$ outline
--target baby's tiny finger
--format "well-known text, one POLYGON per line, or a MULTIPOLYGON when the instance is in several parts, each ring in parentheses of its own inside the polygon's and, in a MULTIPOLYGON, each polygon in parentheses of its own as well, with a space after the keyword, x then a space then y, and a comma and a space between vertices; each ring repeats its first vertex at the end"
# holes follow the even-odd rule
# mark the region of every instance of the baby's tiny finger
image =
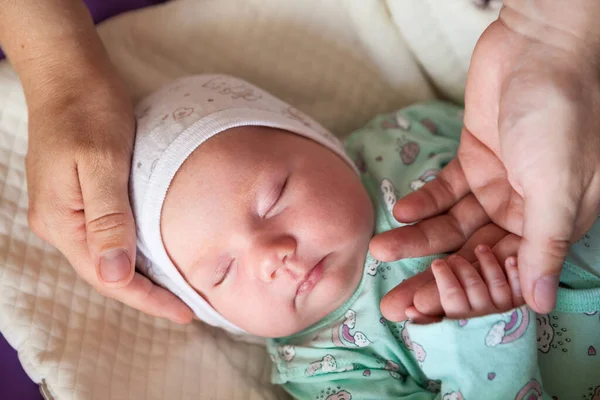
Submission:
POLYGON ((512 292, 504 272, 494 254, 487 245, 479 245, 476 249, 475 254, 479 262, 482 276, 487 286, 490 298, 498 310, 499 311, 509 311, 512 307, 512 292))
POLYGON ((467 314, 472 310, 467 296, 455 274, 445 260, 436 260, 431 264, 431 269, 434 275, 439 292, 442 307, 447 317, 452 318, 467 314))
MULTIPOLYGON (((493 312, 495 309, 489 294, 488 289, 480 274, 473 265, 461 257, 452 256, 449 260, 451 266, 467 297, 471 310, 477 312, 478 315, 489 312, 493 312)), ((464 317, 464 315, 458 315, 455 317, 464 317)))
POLYGON ((512 295, 512 306, 517 307, 522 305, 526 303, 525 302, 521 290, 519 274, 517 263, 517 258, 513 256, 506 259, 505 266, 506 272, 512 295))

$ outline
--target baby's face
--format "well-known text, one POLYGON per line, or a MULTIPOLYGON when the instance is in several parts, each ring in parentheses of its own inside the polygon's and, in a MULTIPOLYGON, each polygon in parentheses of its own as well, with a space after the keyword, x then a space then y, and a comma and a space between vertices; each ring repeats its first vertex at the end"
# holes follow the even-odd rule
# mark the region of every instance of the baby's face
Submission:
POLYGON ((353 293, 361 278, 365 256, 373 230, 373 211, 371 202, 357 175, 343 160, 322 145, 292 133, 263 127, 239 127, 221 133, 200 146, 186 161, 173 180, 164 203, 161 227, 164 243, 171 258, 189 283, 225 318, 250 333, 265 337, 277 337, 289 335, 310 326, 343 304, 353 293))

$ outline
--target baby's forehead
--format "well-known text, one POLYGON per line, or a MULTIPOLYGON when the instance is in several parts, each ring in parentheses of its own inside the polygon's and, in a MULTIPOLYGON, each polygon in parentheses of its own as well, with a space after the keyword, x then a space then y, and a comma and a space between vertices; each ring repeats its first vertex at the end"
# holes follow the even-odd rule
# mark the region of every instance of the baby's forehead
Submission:
POLYGON ((304 155, 309 157, 315 147, 320 147, 333 157, 338 157, 331 149, 324 145, 290 131, 262 126, 247 125, 229 129, 212 137, 197 147, 183 164, 182 169, 189 168, 202 169, 209 173, 225 168, 232 173, 244 173, 259 167, 263 164, 271 164, 272 168, 277 168, 279 164, 287 162, 290 158, 304 155), (308 141, 311 147, 306 146, 308 141))
POLYGON ((199 219, 210 220, 228 210, 241 213, 250 208, 255 207, 256 199, 265 198, 292 174, 296 179, 301 177, 304 185, 309 185, 314 177, 312 169, 297 168, 298 165, 314 164, 320 162, 327 162, 327 156, 338 159, 337 155, 325 146, 289 131, 259 126, 241 126, 224 131, 208 140, 191 153, 174 178, 167 193, 167 199, 171 206, 179 215, 189 212, 199 219))
POLYGON ((176 174, 167 193, 167 197, 176 196, 186 199, 195 198, 194 205, 200 205, 205 201, 215 201, 219 204, 227 204, 232 200, 240 199, 238 203, 245 198, 250 199, 256 191, 260 189, 265 181, 273 180, 274 176, 278 175, 287 168, 286 163, 290 158, 292 148, 289 144, 288 136, 293 138, 295 134, 283 131, 271 132, 269 128, 248 126, 234 128, 215 136, 196 148, 184 162, 176 174))

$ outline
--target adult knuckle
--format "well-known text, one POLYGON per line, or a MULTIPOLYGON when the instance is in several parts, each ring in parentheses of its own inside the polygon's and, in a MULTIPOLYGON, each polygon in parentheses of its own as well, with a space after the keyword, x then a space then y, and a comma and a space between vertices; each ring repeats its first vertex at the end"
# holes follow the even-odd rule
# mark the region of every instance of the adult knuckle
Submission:
POLYGON ((90 233, 94 234, 111 232, 118 231, 126 227, 126 214, 122 212, 114 212, 112 213, 108 213, 96 218, 92 219, 86 223, 86 230, 90 233))
MULTIPOLYGON (((444 201, 445 196, 440 196, 437 190, 435 190, 433 185, 425 185, 421 190, 422 194, 426 197, 425 201, 434 205, 436 209, 443 209, 445 204, 444 201)), ((456 199, 455 191, 451 184, 443 177, 439 177, 433 181, 441 188, 441 192, 450 195, 454 199, 456 199)))
MULTIPOLYGON (((455 189, 450 182, 442 177, 437 179, 444 192, 448 193, 449 194, 454 198, 456 198, 456 194, 455 189)), ((440 202, 439 198, 433 200, 436 201, 436 204, 440 202)))
POLYGON ((468 239, 464 229, 463 224, 458 216, 454 214, 454 210, 450 210, 448 214, 452 218, 447 218, 449 228, 452 230, 451 234, 459 238, 462 243, 466 242, 468 239))
POLYGON ((545 252, 553 258, 558 259, 562 259, 569 252, 570 246, 570 240, 566 239, 558 238, 549 238, 545 246, 545 252))

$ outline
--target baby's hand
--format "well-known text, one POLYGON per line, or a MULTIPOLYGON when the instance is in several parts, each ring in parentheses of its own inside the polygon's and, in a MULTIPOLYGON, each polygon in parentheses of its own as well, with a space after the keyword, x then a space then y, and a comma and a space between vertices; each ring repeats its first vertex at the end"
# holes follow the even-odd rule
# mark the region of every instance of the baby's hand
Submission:
POLYGON ((430 267, 435 280, 425 284, 417 289, 414 296, 413 306, 406 309, 406 316, 417 323, 428 323, 438 321, 442 316, 453 319, 464 319, 507 311, 524 303, 520 288, 516 258, 512 257, 507 258, 503 268, 494 254, 487 245, 479 245, 474 252, 478 262, 472 263, 460 256, 454 255, 445 260, 435 260, 430 267), (443 315, 438 312, 443 309, 443 315))

